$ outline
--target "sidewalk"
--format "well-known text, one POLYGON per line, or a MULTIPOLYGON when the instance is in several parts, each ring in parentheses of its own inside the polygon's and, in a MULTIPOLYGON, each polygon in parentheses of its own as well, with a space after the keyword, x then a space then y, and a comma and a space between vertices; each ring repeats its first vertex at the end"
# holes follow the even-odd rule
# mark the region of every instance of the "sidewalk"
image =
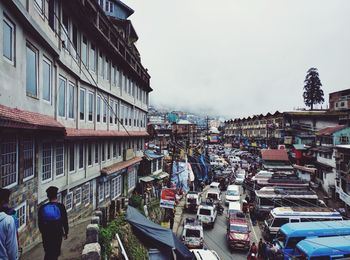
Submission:
POLYGON ((182 218, 185 202, 186 197, 184 196, 179 202, 177 206, 175 208, 175 213, 173 229, 172 231, 177 235, 178 230, 181 225, 182 218))
MULTIPOLYGON (((61 255, 58 260, 76 260, 81 259, 81 254, 85 243, 86 237, 86 229, 87 225, 91 223, 91 218, 83 220, 70 228, 69 235, 67 240, 63 240, 61 250, 61 255)), ((29 251, 22 255, 21 260, 39 260, 44 259, 44 251, 41 243, 37 245, 29 251)))

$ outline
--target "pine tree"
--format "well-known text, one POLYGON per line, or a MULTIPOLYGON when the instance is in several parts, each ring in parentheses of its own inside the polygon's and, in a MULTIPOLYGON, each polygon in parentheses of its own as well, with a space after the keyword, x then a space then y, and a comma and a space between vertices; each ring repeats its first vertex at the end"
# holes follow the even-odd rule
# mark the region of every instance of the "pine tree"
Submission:
POLYGON ((314 104, 319 104, 324 102, 324 93, 322 89, 321 88, 322 85, 319 76, 317 68, 310 68, 307 72, 306 79, 305 77, 304 84, 305 82, 303 96, 305 105, 309 107, 310 107, 312 111, 313 109, 314 104))

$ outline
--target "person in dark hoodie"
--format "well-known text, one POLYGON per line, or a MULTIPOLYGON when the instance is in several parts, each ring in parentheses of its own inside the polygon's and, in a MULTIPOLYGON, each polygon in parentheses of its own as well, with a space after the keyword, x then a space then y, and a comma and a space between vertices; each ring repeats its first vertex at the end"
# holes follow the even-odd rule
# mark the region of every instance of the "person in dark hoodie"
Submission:
POLYGON ((68 224, 67 213, 64 205, 57 201, 57 197, 58 187, 50 186, 46 191, 49 202, 41 206, 40 207, 38 213, 38 221, 39 229, 42 235, 43 245, 45 253, 44 260, 57 260, 60 255, 62 240, 63 236, 66 240, 67 238, 69 229, 68 224))
POLYGON ((18 260, 18 249, 17 234, 15 221, 13 217, 1 210, 8 202, 7 196, 8 192, 4 189, 0 189, 0 259, 9 260, 18 260))

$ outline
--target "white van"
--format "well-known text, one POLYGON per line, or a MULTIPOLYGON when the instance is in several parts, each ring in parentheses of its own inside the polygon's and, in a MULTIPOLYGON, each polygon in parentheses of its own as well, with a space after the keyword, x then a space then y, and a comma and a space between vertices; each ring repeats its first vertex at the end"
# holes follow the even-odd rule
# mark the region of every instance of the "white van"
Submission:
POLYGON ((294 223, 314 221, 339 220, 344 220, 339 212, 332 210, 328 208, 314 207, 276 207, 270 211, 269 217, 265 220, 263 226, 264 226, 263 230, 263 234, 265 238, 269 239, 275 236, 279 230, 282 225, 289 223, 294 223))
POLYGON ((219 189, 221 188, 219 188, 220 184, 219 182, 213 182, 211 183, 210 184, 209 188, 213 189, 211 188, 216 189, 214 188, 219 189))
POLYGON ((243 211, 241 210, 241 206, 240 202, 236 201, 234 202, 230 202, 229 205, 227 213, 229 218, 230 214, 234 214, 235 213, 243 211))
POLYGON ((239 201, 240 201, 240 186, 236 185, 229 185, 227 188, 227 189, 225 197, 225 203, 227 206, 230 202, 239 201))
POLYGON ((211 188, 207 191, 206 198, 207 199, 212 199, 213 201, 214 202, 221 201, 221 191, 217 188, 211 188))

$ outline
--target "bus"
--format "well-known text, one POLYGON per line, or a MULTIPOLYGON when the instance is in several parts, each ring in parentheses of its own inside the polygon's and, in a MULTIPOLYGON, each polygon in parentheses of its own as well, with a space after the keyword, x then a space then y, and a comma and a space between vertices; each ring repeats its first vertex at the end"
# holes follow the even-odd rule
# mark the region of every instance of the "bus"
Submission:
POLYGON ((308 188, 297 187, 291 188, 293 187, 264 187, 259 190, 255 190, 255 205, 257 212, 258 216, 262 219, 266 217, 272 209, 276 207, 287 206, 320 206, 319 201, 316 192, 308 188))
POLYGON ((274 240, 274 244, 284 255, 286 260, 291 256, 295 256, 296 252, 295 250, 297 243, 307 238, 325 237, 338 236, 345 236, 350 235, 350 220, 344 220, 340 221, 324 221, 312 222, 290 223, 283 225, 277 233, 276 238, 274 240))
POLYGON ((263 232, 264 238, 268 240, 274 237, 277 233, 281 226, 288 223, 294 223, 316 221, 322 221, 343 220, 343 219, 340 213, 334 210, 328 208, 316 207, 278 207, 273 209, 272 209, 267 219, 265 219, 263 226, 263 232))
POLYGON ((350 236, 334 236, 336 237, 331 237, 309 238, 301 241, 297 244, 296 253, 297 257, 292 259, 305 260, 316 260, 323 259, 321 260, 342 259, 350 259, 350 236))

